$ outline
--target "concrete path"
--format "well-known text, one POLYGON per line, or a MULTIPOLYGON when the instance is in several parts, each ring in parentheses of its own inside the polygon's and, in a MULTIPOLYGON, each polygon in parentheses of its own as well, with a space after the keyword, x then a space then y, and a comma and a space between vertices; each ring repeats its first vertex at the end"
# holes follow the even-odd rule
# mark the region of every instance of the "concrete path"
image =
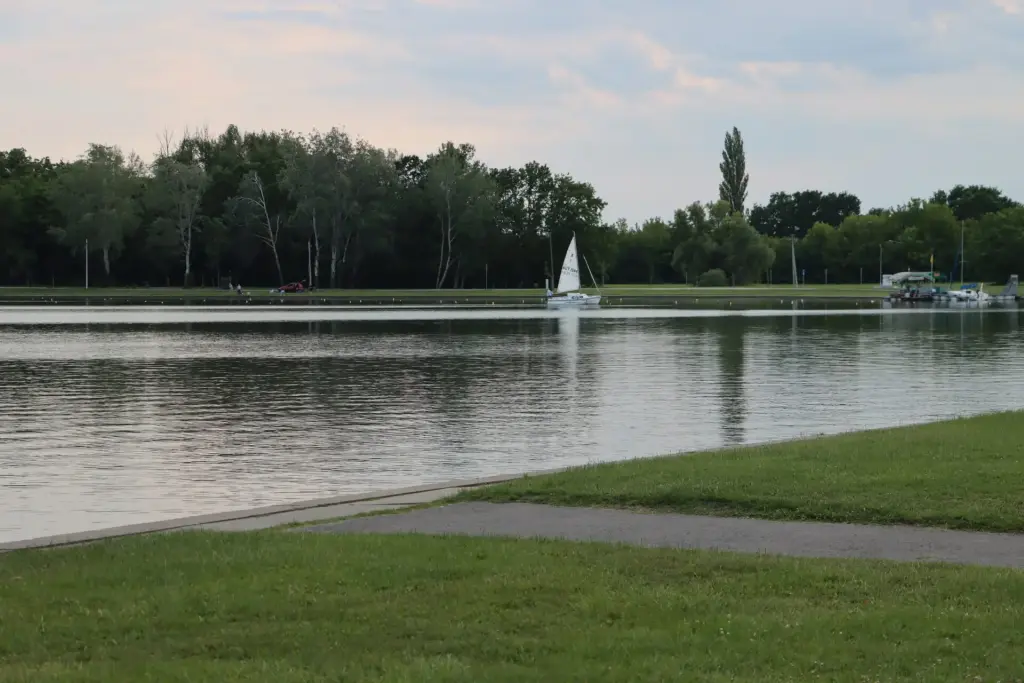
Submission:
POLYGON ((430 486, 303 501, 295 503, 180 518, 0 543, 0 553, 13 550, 73 545, 126 536, 186 530, 247 531, 265 529, 292 524, 334 519, 372 512, 411 506, 432 502, 453 495, 459 491, 509 479, 496 477, 489 480, 456 481, 430 486))
POLYGON ((782 522, 737 518, 722 518, 669 514, 650 514, 608 509, 568 508, 529 504, 464 503, 380 516, 358 518, 330 524, 302 527, 297 531, 343 533, 411 533, 557 538, 582 541, 618 542, 648 546, 707 549, 810 557, 855 558, 943 562, 1024 568, 1024 535, 970 532, 935 529, 804 522, 782 522))

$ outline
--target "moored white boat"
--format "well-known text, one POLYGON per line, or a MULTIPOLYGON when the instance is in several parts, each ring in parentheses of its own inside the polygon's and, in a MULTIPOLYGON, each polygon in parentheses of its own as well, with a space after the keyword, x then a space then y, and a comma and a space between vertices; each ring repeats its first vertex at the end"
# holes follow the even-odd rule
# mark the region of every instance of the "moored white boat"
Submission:
POLYGON ((601 295, 589 295, 579 292, 574 292, 564 296, 557 296, 549 297, 547 301, 548 307, 568 307, 591 306, 599 305, 601 299, 601 295))
POLYGON ((549 294, 546 305, 550 308, 574 308, 596 306, 600 304, 601 294, 589 295, 580 291, 581 287, 576 237, 574 232, 564 259, 554 295, 549 294))

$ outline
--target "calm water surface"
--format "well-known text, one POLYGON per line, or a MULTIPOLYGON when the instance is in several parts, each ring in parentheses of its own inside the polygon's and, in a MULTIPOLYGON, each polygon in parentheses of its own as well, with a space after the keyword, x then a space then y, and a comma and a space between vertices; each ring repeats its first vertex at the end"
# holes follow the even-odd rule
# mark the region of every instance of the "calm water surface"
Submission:
POLYGON ((1021 309, 954 310, 702 311, 612 309, 579 314, 520 310, 257 310, 221 309, 5 309, 0 317, 0 541, 433 482, 943 418, 952 415, 1024 407, 1024 347, 1021 309))

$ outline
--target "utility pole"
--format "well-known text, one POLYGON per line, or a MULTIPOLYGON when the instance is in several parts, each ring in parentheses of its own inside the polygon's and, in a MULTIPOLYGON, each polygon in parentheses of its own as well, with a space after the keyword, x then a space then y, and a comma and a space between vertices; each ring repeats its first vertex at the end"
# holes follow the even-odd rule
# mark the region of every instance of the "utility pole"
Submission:
POLYGON ((965 283, 966 281, 964 270, 965 259, 964 258, 964 221, 961 221, 961 233, 960 256, 961 261, 960 266, 961 284, 965 283))
POLYGON ((882 286, 884 278, 883 275, 883 244, 879 243, 879 286, 882 286))
POLYGON ((796 239, 794 235, 791 239, 791 256, 792 278, 793 286, 795 287, 799 286, 799 282, 796 261, 795 250, 796 239))
POLYGON ((88 238, 85 241, 85 289, 89 289, 89 253, 88 238))

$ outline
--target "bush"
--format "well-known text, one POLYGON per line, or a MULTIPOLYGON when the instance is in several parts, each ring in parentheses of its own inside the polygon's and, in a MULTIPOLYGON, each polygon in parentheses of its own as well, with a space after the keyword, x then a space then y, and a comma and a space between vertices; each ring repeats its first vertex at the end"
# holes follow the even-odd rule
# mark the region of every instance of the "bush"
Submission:
POLYGON ((725 272, 721 269, 712 269, 702 274, 698 279, 697 287, 725 287, 729 285, 729 281, 725 272))

